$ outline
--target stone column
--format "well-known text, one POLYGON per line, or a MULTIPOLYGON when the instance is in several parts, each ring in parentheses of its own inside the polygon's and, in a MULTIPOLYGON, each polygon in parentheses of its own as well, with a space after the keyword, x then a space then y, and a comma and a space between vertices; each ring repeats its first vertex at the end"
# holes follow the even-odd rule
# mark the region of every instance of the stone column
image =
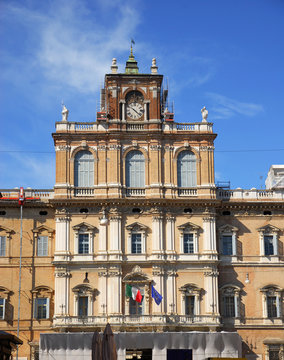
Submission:
MULTIPOLYGON (((177 302, 176 289, 176 270, 172 269, 167 271, 166 289, 164 289, 166 295, 165 308, 166 312, 169 314, 176 313, 177 311, 177 305, 176 300, 177 302)), ((164 294, 163 297, 165 297, 164 294)))
POLYGON ((154 258, 158 259, 162 259, 162 254, 164 253, 163 238, 163 217, 159 215, 154 215, 152 221, 152 253, 154 258))
POLYGON ((165 301, 164 280, 164 274, 163 269, 159 266, 153 266, 152 275, 154 283, 155 284, 153 284, 155 288, 163 297, 163 299, 160 305, 157 305, 154 300, 152 297, 152 314, 161 314, 165 311, 164 307, 165 301))
POLYGON ((121 232, 122 234, 121 227, 121 216, 119 215, 115 215, 110 217, 110 227, 109 252, 108 250, 110 260, 121 260, 122 258, 121 243, 121 232))
POLYGON ((63 260, 64 261, 68 260, 68 257, 70 254, 69 234, 70 230, 70 217, 67 215, 63 216, 56 216, 56 228, 55 243, 55 247, 54 260, 57 261, 63 260))
POLYGON ((55 271, 55 283, 54 306, 54 315, 57 316, 63 316, 70 315, 69 301, 70 281, 70 273, 66 269, 66 268, 61 267, 63 268, 56 268, 55 271))
POLYGON ((217 269, 214 267, 207 267, 204 272, 204 287, 206 292, 205 297, 205 310, 206 314, 217 315, 219 315, 219 309, 218 282, 218 274, 219 276, 217 269))
POLYGON ((107 294, 107 300, 108 314, 121 314, 122 292, 121 270, 119 266, 112 268, 109 270, 107 294))
POLYGON ((100 293, 98 297, 99 307, 99 314, 101 315, 105 315, 108 313, 107 302, 107 275, 107 269, 105 268, 101 268, 98 273, 99 277, 98 284, 98 289, 100 293))
POLYGON ((216 235, 216 219, 215 214, 212 214, 207 212, 204 217, 203 220, 203 252, 209 254, 217 254, 216 235))
POLYGON ((99 228, 99 244, 97 260, 107 260, 107 226, 105 225, 100 225, 99 228))
POLYGON ((176 255, 175 246, 175 217, 171 216, 167 216, 166 219, 166 249, 167 259, 170 260, 175 260, 175 253, 176 255))

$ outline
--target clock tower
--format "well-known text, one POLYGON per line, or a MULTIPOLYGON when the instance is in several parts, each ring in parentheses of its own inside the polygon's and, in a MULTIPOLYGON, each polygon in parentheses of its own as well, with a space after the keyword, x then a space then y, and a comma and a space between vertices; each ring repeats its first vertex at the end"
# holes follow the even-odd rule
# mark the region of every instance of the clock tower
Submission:
POLYGON ((161 115, 162 111, 161 106, 161 92, 163 77, 157 73, 156 59, 152 59, 151 73, 147 74, 140 74, 139 69, 131 48, 130 54, 126 64, 124 73, 117 73, 116 59, 113 59, 110 74, 106 74, 104 89, 101 90, 101 111, 98 115, 98 121, 100 118, 108 123, 110 129, 125 130, 132 127, 136 128, 139 124, 143 126, 144 130, 161 128, 162 119, 161 115))

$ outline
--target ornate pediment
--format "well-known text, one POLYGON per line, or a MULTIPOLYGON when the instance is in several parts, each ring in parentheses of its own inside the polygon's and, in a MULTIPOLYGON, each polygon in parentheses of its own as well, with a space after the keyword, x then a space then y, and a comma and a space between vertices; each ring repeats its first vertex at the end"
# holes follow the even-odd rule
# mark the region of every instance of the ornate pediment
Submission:
POLYGON ((200 288, 196 285, 192 283, 188 283, 188 284, 183 285, 179 290, 183 293, 187 295, 195 294, 199 294, 201 292, 201 288, 200 288))
POLYGON ((272 296, 275 295, 275 294, 283 291, 283 289, 276 285, 271 284, 269 285, 268 285, 260 289, 260 291, 272 296))
POLYGON ((83 295, 93 293, 95 292, 95 289, 91 286, 88 284, 80 284, 72 288, 72 291, 76 293, 80 293, 78 294, 83 295))
POLYGON ((73 225, 73 230, 79 232, 77 231, 88 232, 96 232, 99 230, 96 227, 85 222, 81 222, 83 223, 78 224, 74 226, 73 225))
POLYGON ((261 232, 265 234, 269 234, 276 233, 280 232, 280 229, 272 225, 268 224, 269 225, 266 225, 257 229, 258 232, 261 232))
POLYGON ((33 233, 40 233, 46 231, 51 234, 52 233, 54 232, 54 229, 51 228, 46 226, 47 225, 42 225, 40 226, 39 226, 32 230, 33 233))
POLYGON ((11 234, 15 233, 14 230, 13 230, 1 225, 0 228, 0 233, 2 231, 6 233, 7 234, 11 234))
POLYGON ((235 295, 233 294, 238 293, 242 290, 239 287, 233 284, 225 284, 227 285, 223 285, 220 289, 223 295, 235 295))
POLYGON ((238 231, 238 228, 233 226, 229 224, 225 224, 221 226, 218 229, 220 233, 234 233, 238 231))
POLYGON ((123 279, 123 282, 151 282, 151 280, 147 274, 143 272, 141 268, 137 265, 132 269, 132 271, 126 275, 123 279))
POLYGON ((147 231, 148 227, 147 226, 142 224, 138 222, 136 222, 127 226, 126 227, 127 230, 130 231, 135 231, 139 232, 140 231, 145 231, 143 232, 147 231))
POLYGON ((178 227, 179 230, 182 231, 200 231, 201 229, 201 227, 197 225, 190 222, 188 222, 179 226, 178 227))

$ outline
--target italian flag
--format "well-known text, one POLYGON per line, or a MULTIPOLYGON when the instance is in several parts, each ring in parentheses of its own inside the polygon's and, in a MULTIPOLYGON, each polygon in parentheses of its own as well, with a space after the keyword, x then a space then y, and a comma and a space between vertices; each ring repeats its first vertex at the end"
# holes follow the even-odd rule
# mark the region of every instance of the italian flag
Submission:
POLYGON ((132 297, 132 299, 139 303, 141 303, 142 299, 142 296, 140 290, 134 286, 132 286, 128 284, 126 284, 126 296, 128 297, 132 297))

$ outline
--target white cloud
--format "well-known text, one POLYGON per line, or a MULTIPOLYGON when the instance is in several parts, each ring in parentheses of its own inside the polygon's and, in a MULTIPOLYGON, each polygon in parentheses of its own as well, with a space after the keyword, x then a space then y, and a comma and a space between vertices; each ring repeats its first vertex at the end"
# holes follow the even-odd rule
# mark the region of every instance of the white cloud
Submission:
POLYGON ((264 111, 263 105, 247 102, 243 102, 233 99, 227 97, 219 94, 213 93, 207 93, 206 95, 212 100, 214 104, 211 108, 212 114, 212 118, 217 119, 224 119, 230 118, 236 115, 241 115, 251 117, 255 116, 259 113, 264 111))
MULTIPOLYGON (((113 2, 99 3, 95 7, 84 1, 75 0, 63 1, 65 0, 51 2, 47 9, 39 9, 35 6, 25 7, 18 5, 8 4, 5 8, 5 17, 9 16, 27 32, 28 52, 21 53, 23 67, 25 72, 30 72, 33 76, 35 71, 52 82, 53 86, 57 85, 61 87, 68 86, 83 93, 91 93, 99 89, 101 81, 105 72, 109 72, 112 56, 118 56, 128 48, 130 40, 139 22, 139 15, 132 2, 118 0, 113 2), (103 13, 107 6, 111 11, 103 13)), ((15 59, 15 63, 19 60, 15 59)))

